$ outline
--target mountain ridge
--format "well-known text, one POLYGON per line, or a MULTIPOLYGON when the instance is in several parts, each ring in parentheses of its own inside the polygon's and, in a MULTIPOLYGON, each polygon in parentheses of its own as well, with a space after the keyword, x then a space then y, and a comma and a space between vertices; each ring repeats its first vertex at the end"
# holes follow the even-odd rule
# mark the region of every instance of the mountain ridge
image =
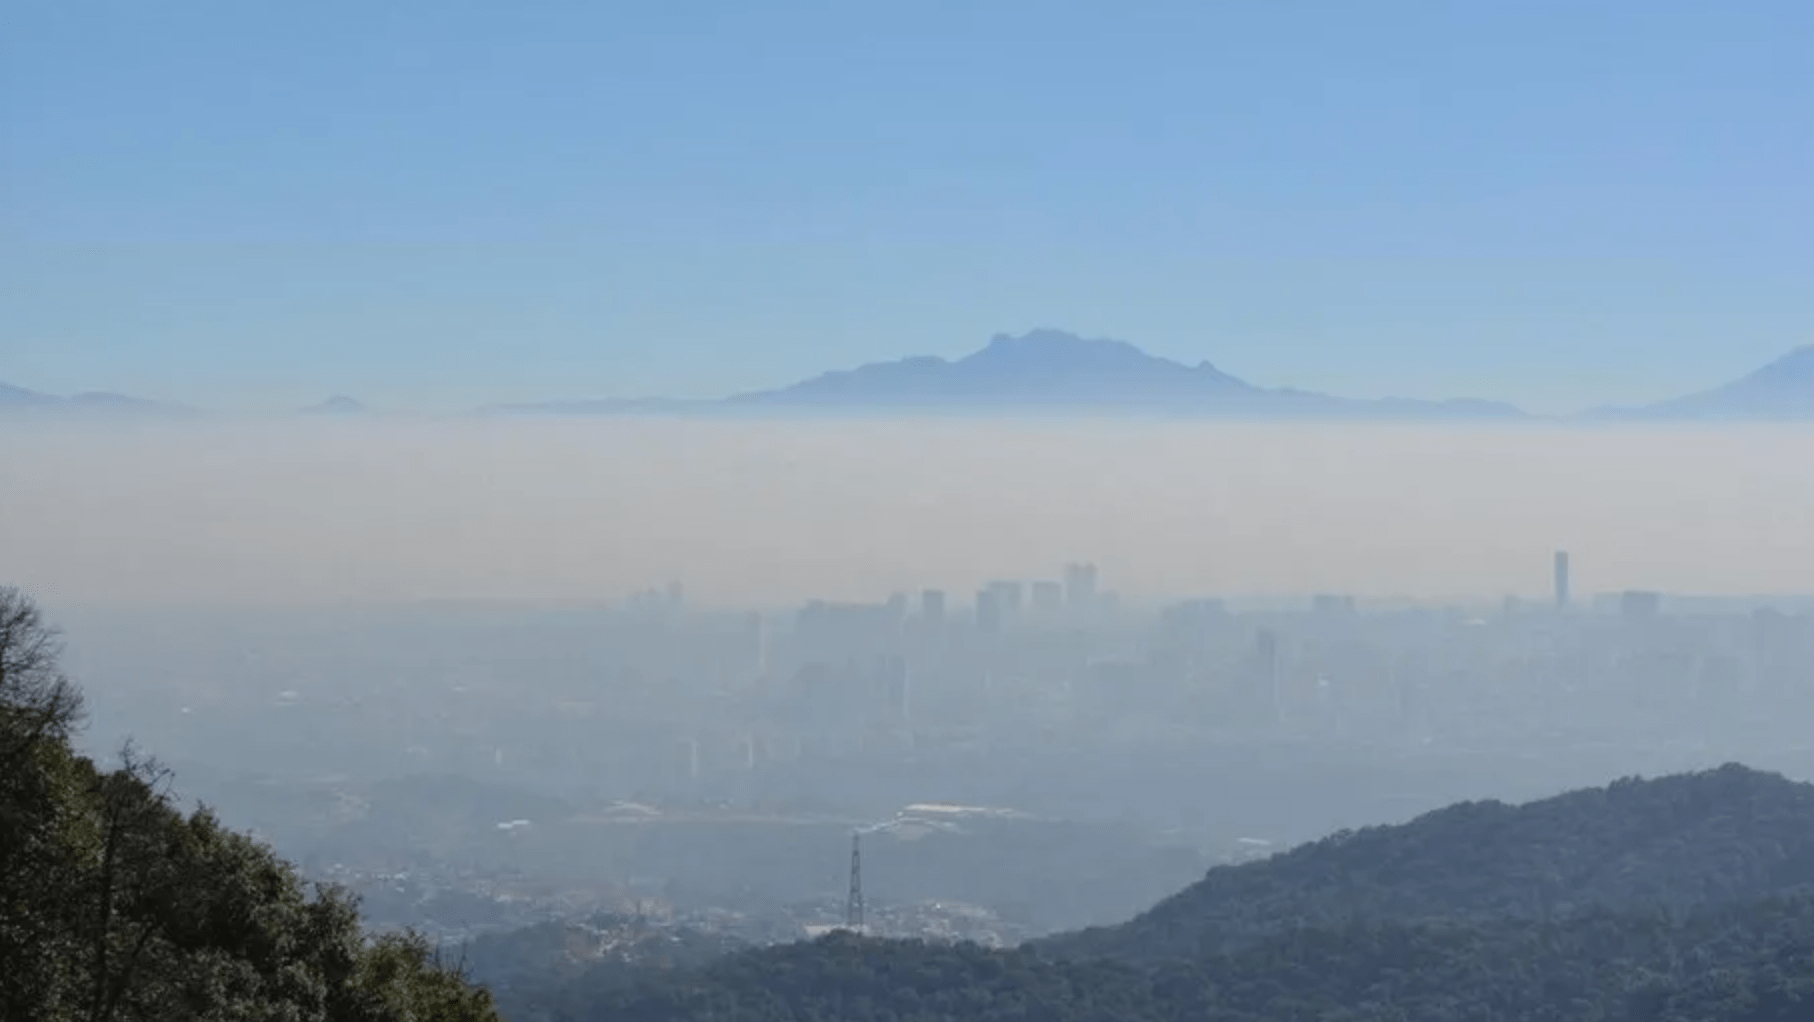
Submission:
MULTIPOLYGON (((776 387, 737 392, 718 398, 606 397, 491 404, 475 409, 482 416, 593 416, 638 415, 706 417, 926 414, 1126 414, 1265 421, 1586 422, 1814 422, 1814 344, 1798 346, 1761 367, 1721 385, 1648 404, 1596 407, 1575 414, 1533 415, 1507 402, 1475 398, 1349 398, 1291 387, 1259 387, 1204 360, 1193 365, 1150 354, 1125 341, 1086 337, 1051 328, 1039 328, 1020 335, 997 334, 982 347, 957 358, 918 354, 832 370, 776 387)), ((0 412, 192 415, 196 409, 112 392, 88 392, 60 397, 0 381, 0 412)), ((311 416, 356 416, 371 410, 353 398, 337 396, 299 411, 311 416)))
POLYGON ((1203 360, 1194 366, 1149 354, 1126 341, 1085 337, 1052 328, 1040 328, 1021 335, 997 334, 983 347, 955 360, 923 354, 829 371, 778 388, 739 392, 717 400, 604 399, 493 406, 485 411, 513 414, 717 414, 727 412, 807 413, 1052 411, 1153 412, 1191 416, 1266 419, 1368 419, 1521 420, 1530 416, 1508 403, 1471 398, 1436 400, 1409 398, 1353 399, 1294 389, 1258 387, 1203 360))
POLYGON ((1814 419, 1814 343, 1797 347, 1759 368, 1736 379, 1708 389, 1637 407, 1596 409, 1591 415, 1595 418, 1658 421, 1793 421, 1814 419))
POLYGON ((82 392, 67 397, 39 392, 0 381, 0 412, 75 413, 118 415, 161 415, 165 416, 193 414, 193 410, 183 406, 111 392, 99 391, 82 392))

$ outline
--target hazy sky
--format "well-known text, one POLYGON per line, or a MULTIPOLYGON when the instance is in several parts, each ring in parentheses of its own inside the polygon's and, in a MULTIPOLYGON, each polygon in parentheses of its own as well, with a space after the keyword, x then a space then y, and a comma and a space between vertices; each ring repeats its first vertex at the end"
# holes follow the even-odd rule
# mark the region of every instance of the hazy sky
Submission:
POLYGON ((907 353, 962 354, 998 332, 1048 325, 1117 338, 1252 379, 1350 394, 1479 395, 1550 409, 1664 396, 1731 378, 1814 336, 1814 135, 1806 123, 1814 102, 1814 7, 1797 0, 1428 3, 991 0, 729 0, 469 2, 462 0, 2 0, 0 43, 0 380, 57 392, 110 388, 200 404, 281 407, 344 391, 392 406, 451 407, 496 400, 635 394, 710 395, 907 353))
POLYGON ((676 578, 709 602, 782 604, 814 596, 878 600, 897 588, 950 587, 960 599, 989 577, 1054 577, 1069 559, 1096 560, 1108 585, 1134 596, 1335 592, 1423 597, 1547 593, 1552 549, 1571 549, 1579 593, 1635 587, 1724 594, 1804 593, 1813 577, 1814 431, 1788 428, 1603 430, 1238 426, 1063 422, 990 423, 875 421, 828 430, 808 424, 611 420, 407 424, 322 422, 281 426, 24 424, 0 430, 0 582, 24 586, 49 603, 284 602, 428 598, 613 598, 676 578))
POLYGON ((0 380, 58 392, 107 387, 206 405, 281 407, 341 392, 408 408, 609 394, 714 394, 902 354, 962 354, 996 332, 1048 325, 1116 338, 1253 379, 1362 396, 1470 394, 1552 408, 1664 396, 1729 378, 1814 337, 1814 138, 1809 3, 1526 0, 1517 4, 1102 2, 1047 0, 540 2, 5 0, 0 64, 0 380))

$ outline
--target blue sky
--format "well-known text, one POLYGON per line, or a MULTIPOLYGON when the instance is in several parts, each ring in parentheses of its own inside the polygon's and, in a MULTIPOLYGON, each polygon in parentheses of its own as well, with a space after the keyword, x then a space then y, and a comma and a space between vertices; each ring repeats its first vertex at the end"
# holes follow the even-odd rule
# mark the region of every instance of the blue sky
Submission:
POLYGON ((963 354, 995 333, 1048 325, 1117 338, 1252 379, 1353 395, 1493 396, 1544 410, 1665 396, 1730 378, 1814 337, 1814 146, 1813 5, 1797 2, 1214 2, 1018 0, 663 0, 659 2, 372 0, 0 0, 0 380, 57 392, 104 388, 224 407, 288 406, 344 391, 381 404, 446 409, 495 400, 638 394, 711 395, 908 353, 963 354))

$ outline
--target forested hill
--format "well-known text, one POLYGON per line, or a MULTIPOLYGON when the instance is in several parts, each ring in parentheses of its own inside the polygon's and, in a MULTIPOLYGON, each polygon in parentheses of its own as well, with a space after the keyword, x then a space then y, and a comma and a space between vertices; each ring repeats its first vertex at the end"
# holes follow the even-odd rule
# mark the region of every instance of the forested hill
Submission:
POLYGON ((1053 961, 1030 951, 859 939, 847 934, 731 955, 700 969, 673 973, 603 971, 548 988, 512 992, 503 1003, 513 1022, 801 1022, 834 1019, 850 1022, 1341 1022, 1809 1022, 1814 1010, 1814 902, 1795 896, 1683 918, 1660 912, 1589 910, 1560 919, 1459 923, 1364 923, 1285 931, 1240 951, 1149 969, 1105 961, 1053 961))
POLYGON ((1342 926, 1357 918, 1371 923, 1552 917, 1589 907, 1690 911, 1749 902, 1814 882, 1814 786, 1732 764, 1712 771, 1646 780, 1631 779, 1517 806, 1488 801, 1456 804, 1402 825, 1343 832, 1259 862, 1221 868, 1128 923, 1055 937, 1036 945, 1046 956, 1154 963, 1240 948, 1289 928, 1342 926))

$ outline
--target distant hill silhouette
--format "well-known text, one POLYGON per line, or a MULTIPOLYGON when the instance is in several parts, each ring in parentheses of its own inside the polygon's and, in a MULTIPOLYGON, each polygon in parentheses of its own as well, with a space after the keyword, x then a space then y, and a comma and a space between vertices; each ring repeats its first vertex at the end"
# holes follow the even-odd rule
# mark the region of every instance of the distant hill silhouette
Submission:
POLYGON ((54 412, 123 415, 175 415, 188 414, 190 410, 180 406, 107 392, 90 392, 64 397, 34 391, 0 382, 0 412, 15 411, 54 412))
POLYGON ((1153 356, 1123 341, 1084 338, 1058 330, 1039 329, 1020 336, 998 335, 985 347, 958 360, 921 356, 830 372, 778 389, 737 394, 719 401, 667 401, 660 399, 582 401, 513 406, 498 411, 561 414, 811 412, 873 412, 1118 411, 1254 419, 1518 419, 1525 413, 1507 404, 1476 400, 1433 401, 1413 399, 1354 400, 1298 390, 1258 388, 1205 362, 1192 366, 1153 356))
POLYGON ((1595 417, 1638 420, 1728 420, 1785 421, 1814 419, 1814 344, 1795 349, 1747 375, 1721 386, 1650 405, 1632 408, 1606 408, 1593 413, 1595 417))
POLYGON ((0 382, 0 409, 31 407, 38 407, 60 403, 63 399, 0 382))
POLYGON ((1517 806, 1492 801, 1455 804, 1405 824, 1341 833, 1260 862, 1212 869, 1205 878, 1126 924, 1060 936, 1040 945, 1047 954, 1144 962, 1169 960, 1234 949, 1291 926, 1331 926, 1349 920, 1400 921, 1549 917, 1586 909, 1646 907, 1690 911, 1763 899, 1814 882, 1814 786, 1731 764, 1717 770, 1645 781, 1628 780, 1517 806))
POLYGON ((318 404, 302 409, 303 414, 328 417, 343 416, 355 416, 367 414, 370 410, 365 404, 353 398, 344 396, 334 396, 318 404))

